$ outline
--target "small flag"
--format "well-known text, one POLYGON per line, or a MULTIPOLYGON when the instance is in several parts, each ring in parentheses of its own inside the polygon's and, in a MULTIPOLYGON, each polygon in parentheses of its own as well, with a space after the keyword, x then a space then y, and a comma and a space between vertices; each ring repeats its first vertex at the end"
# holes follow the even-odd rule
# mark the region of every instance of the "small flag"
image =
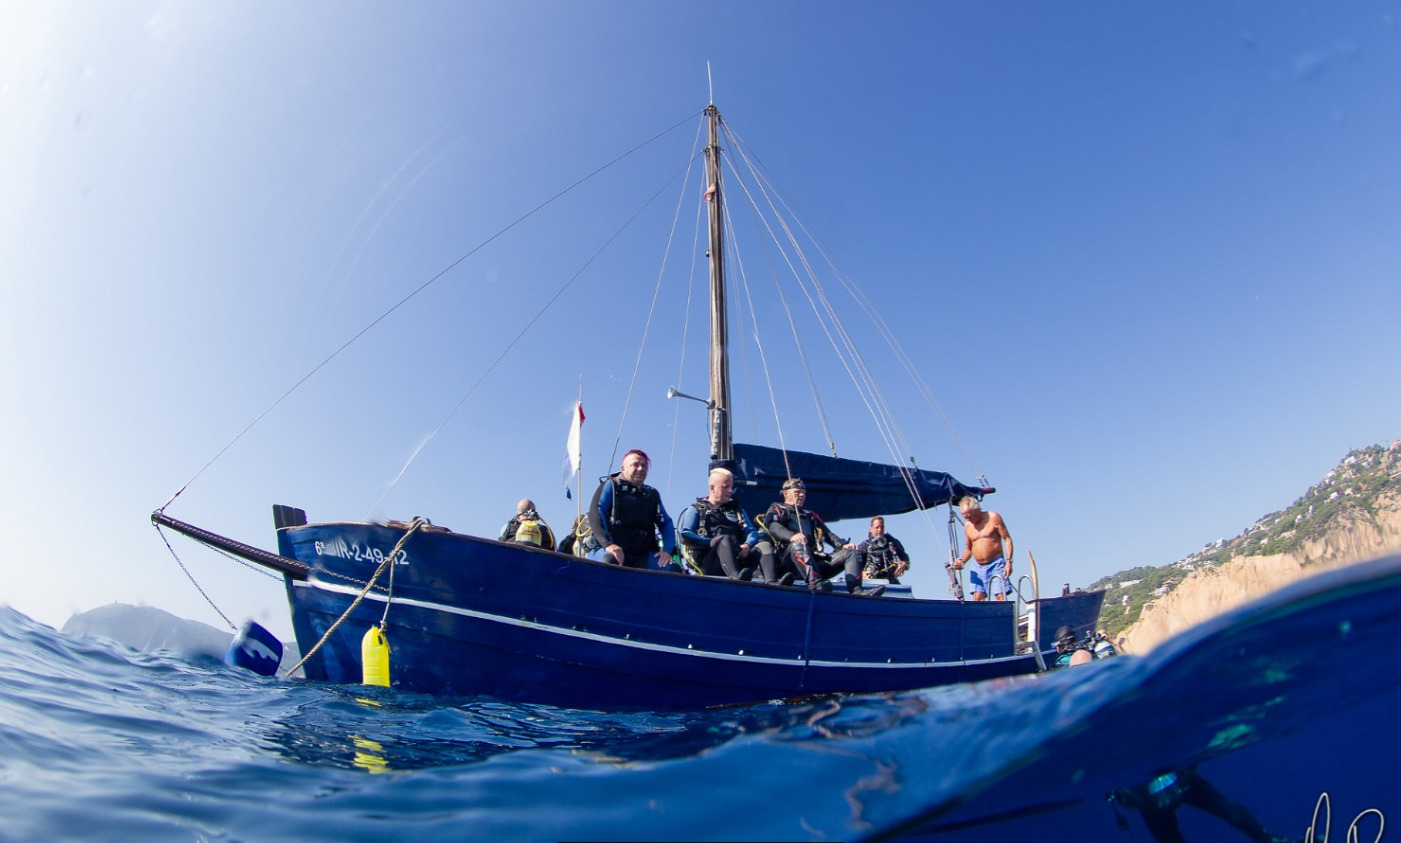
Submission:
POLYGON ((563 468, 566 497, 572 499, 572 486, 581 464, 581 427, 585 418, 581 401, 575 404, 573 412, 571 426, 567 442, 567 454, 563 468))

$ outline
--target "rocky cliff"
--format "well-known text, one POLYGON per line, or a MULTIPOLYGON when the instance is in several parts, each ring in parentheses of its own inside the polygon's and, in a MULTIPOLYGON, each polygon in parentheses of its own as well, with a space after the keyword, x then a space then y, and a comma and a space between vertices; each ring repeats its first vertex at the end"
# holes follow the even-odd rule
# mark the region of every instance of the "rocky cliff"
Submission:
POLYGON ((1269 514, 1234 539, 1213 543, 1187 558, 1161 568, 1139 568, 1109 577, 1094 585, 1108 589, 1104 619, 1112 635, 1129 652, 1141 654, 1172 635, 1274 589, 1319 572, 1401 550, 1401 443, 1400 439, 1389 447, 1377 446, 1352 452, 1332 471, 1287 509, 1269 514))

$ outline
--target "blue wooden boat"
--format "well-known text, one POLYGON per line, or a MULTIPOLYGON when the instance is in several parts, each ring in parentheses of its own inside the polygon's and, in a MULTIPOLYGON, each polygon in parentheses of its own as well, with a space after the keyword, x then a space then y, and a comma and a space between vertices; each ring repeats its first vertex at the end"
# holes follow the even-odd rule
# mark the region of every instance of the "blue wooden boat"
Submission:
MULTIPOLYGON (((1044 671, 1055 650, 1054 631, 1068 625, 1080 636, 1094 628, 1103 598, 1102 591, 1041 598, 1031 577, 1029 591, 1008 602, 871 598, 660 571, 630 569, 527 546, 461 534, 419 523, 310 523, 300 509, 274 506, 278 550, 274 554, 209 532, 156 511, 152 521, 282 573, 307 677, 346 684, 363 681, 362 639, 369 628, 382 627, 389 642, 392 686, 432 694, 479 695, 572 707, 649 709, 724 705, 834 693, 894 691, 1044 671)), ((706 200, 710 209, 711 330, 710 397, 711 464, 733 470, 737 497, 749 513, 763 512, 788 476, 802 476, 828 521, 929 509, 971 494, 981 497, 994 489, 962 484, 947 473, 732 442, 730 428, 719 114, 712 105, 705 112, 708 128, 706 200)))
POLYGON ((840 692, 890 691, 1034 673, 1055 656, 1054 630, 1063 625, 1082 631, 1094 628, 1104 593, 1088 592, 1022 603, 913 599, 878 599, 663 572, 629 569, 539 549, 446 531, 420 529, 399 545, 410 527, 365 523, 307 523, 301 510, 277 506, 278 555, 205 533, 159 512, 157 522, 283 572, 296 636, 303 653, 324 642, 304 666, 309 678, 345 683, 362 681, 361 642, 366 630, 383 622, 392 648, 393 686, 433 694, 478 695, 585 708, 674 708, 750 702, 840 692), (384 573, 353 610, 346 612, 392 553, 393 587, 384 573))

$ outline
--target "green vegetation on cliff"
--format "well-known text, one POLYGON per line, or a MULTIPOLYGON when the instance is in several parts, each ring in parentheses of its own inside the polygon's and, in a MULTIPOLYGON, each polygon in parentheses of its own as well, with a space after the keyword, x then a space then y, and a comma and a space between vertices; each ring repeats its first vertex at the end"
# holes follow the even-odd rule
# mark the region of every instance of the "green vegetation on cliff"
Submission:
POLYGON ((1387 447, 1378 445, 1352 451, 1318 483, 1287 508, 1264 516, 1233 539, 1214 542, 1179 561, 1158 567, 1137 567, 1099 579, 1090 588, 1107 590, 1100 626, 1114 638, 1138 619, 1146 605, 1171 592, 1188 574, 1198 569, 1218 565, 1237 557, 1301 553, 1308 542, 1319 539, 1346 520, 1373 520, 1382 494, 1401 492, 1401 439, 1387 447))

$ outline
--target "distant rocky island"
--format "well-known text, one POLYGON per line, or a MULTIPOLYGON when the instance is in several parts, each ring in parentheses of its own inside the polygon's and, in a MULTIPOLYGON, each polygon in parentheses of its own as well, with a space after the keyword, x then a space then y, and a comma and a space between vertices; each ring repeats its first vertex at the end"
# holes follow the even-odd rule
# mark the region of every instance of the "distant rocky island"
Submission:
POLYGON ((1233 539, 1215 541, 1183 559, 1158 567, 1137 567, 1100 579, 1090 587, 1107 591, 1100 627, 1132 653, 1144 653, 1166 638, 1262 594, 1312 574, 1401 550, 1401 439, 1387 446, 1377 445, 1352 451, 1332 470, 1287 508, 1264 516, 1233 539))
POLYGON ((233 637, 232 633, 195 621, 181 618, 155 607, 113 603, 71 616, 61 630, 66 635, 104 638, 142 652, 171 651, 189 657, 201 656, 222 659, 233 637))
MULTIPOLYGON (((216 628, 200 622, 182 618, 155 607, 115 603, 72 615, 60 631, 71 636, 103 638, 141 652, 169 651, 187 660, 211 659, 222 660, 234 637, 232 632, 216 628)), ((296 664, 300 657, 294 642, 284 642, 283 666, 296 664)))

